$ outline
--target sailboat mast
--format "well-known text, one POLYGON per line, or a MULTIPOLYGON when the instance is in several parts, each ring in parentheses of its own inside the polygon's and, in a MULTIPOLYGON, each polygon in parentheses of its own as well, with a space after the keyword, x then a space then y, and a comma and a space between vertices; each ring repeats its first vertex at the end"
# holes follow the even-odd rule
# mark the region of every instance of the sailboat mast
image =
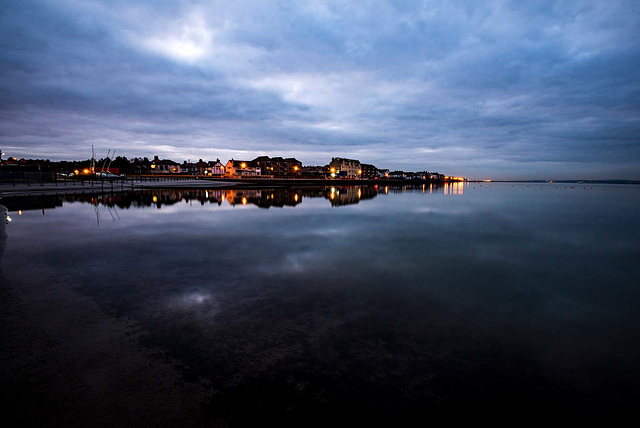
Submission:
POLYGON ((107 160, 109 157, 111 150, 112 149, 109 149, 106 157, 103 162, 103 164, 100 172, 101 174, 101 176, 104 172, 104 170, 107 160))
POLYGON ((94 173, 95 173, 95 152, 93 144, 92 146, 92 151, 91 168, 91 172, 94 173))
POLYGON ((110 167, 112 161, 112 158, 116 157, 115 156, 116 150, 114 150, 109 159, 109 163, 107 165, 107 173, 109 173, 110 167))

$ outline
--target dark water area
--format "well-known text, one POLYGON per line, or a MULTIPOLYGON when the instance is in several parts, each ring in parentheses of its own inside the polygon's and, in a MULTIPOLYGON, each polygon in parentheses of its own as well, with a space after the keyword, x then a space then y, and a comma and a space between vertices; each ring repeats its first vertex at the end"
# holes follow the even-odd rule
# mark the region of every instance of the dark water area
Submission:
MULTIPOLYGON (((197 409, 204 419, 241 427, 274 422, 281 427, 353 423, 396 423, 415 416, 424 421, 434 417, 517 412, 521 415, 616 413, 630 411, 638 404, 640 379, 640 288, 640 187, 617 185, 510 184, 458 183, 444 186, 302 188, 250 190, 155 190, 107 195, 71 195, 1 200, 12 220, 7 224, 1 274, 27 304, 39 308, 29 316, 55 321, 73 308, 60 305, 70 293, 96 305, 103 317, 128 325, 140 350, 153 352, 155 362, 169 362, 186 384, 200 385, 206 391, 197 409)), ((82 345, 90 354, 91 342, 82 345)))

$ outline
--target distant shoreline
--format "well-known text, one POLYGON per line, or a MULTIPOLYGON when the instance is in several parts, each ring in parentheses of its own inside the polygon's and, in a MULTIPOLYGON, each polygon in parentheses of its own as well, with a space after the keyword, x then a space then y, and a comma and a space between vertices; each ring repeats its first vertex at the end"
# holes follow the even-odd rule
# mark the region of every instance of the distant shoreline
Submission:
POLYGON ((441 185, 459 183, 475 183, 489 185, 493 183, 580 184, 603 184, 640 185, 640 180, 485 180, 445 181, 394 179, 352 179, 260 178, 192 178, 184 176, 163 176, 153 177, 147 176, 141 177, 131 176, 126 180, 60 180, 56 183, 51 182, 24 184, 0 183, 0 199, 9 197, 41 194, 43 195, 95 193, 97 194, 150 189, 207 189, 224 187, 230 189, 237 188, 248 189, 305 186, 370 186, 374 185, 395 186, 422 185, 426 184, 435 185, 441 185))
POLYGON ((581 180, 575 179, 569 180, 493 180, 489 181, 481 180, 468 180, 468 182, 476 182, 499 183, 536 183, 559 184, 633 184, 637 185, 640 184, 640 180, 629 180, 617 179, 599 180, 585 179, 581 180))
POLYGON ((124 180, 95 179, 91 180, 77 179, 52 182, 13 183, 9 182, 0 183, 0 198, 5 197, 33 195, 40 194, 44 195, 67 194, 98 193, 96 194, 151 189, 192 189, 233 188, 252 189, 270 187, 321 186, 390 185, 407 185, 432 184, 443 185, 441 181, 410 180, 396 179, 373 180, 359 179, 278 179, 268 178, 264 179, 234 178, 196 178, 185 176, 131 176, 124 180))

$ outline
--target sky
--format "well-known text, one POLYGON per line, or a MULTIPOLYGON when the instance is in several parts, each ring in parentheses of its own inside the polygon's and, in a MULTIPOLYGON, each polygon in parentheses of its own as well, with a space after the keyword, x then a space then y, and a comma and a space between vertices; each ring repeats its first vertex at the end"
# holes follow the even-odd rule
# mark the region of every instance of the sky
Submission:
POLYGON ((158 156, 178 161, 252 159, 260 155, 295 157, 307 165, 325 165, 334 157, 348 157, 394 170, 425 170, 475 179, 548 179, 593 178, 640 179, 640 0, 577 1, 260 1, 256 0, 196 1, 0 0, 0 149, 6 158, 90 159, 92 144, 101 158, 110 150, 129 158, 158 156))

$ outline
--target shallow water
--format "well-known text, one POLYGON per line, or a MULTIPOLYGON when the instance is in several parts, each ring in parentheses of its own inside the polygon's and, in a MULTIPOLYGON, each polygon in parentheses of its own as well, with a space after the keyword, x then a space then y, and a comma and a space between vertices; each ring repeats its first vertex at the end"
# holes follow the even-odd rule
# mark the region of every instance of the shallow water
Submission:
POLYGON ((282 425, 321 424, 340 417, 355 421, 383 421, 423 414, 438 414, 460 409, 497 409, 607 411, 634 406, 638 399, 639 328, 640 192, 640 186, 473 183, 446 186, 306 188, 302 189, 151 191, 100 196, 34 197, 0 201, 11 210, 1 271, 26 300, 38 298, 43 308, 55 290, 73 291, 97 304, 106 315, 136 326, 140 349, 160 350, 188 382, 207 386, 204 414, 241 426, 274 419, 282 425))

